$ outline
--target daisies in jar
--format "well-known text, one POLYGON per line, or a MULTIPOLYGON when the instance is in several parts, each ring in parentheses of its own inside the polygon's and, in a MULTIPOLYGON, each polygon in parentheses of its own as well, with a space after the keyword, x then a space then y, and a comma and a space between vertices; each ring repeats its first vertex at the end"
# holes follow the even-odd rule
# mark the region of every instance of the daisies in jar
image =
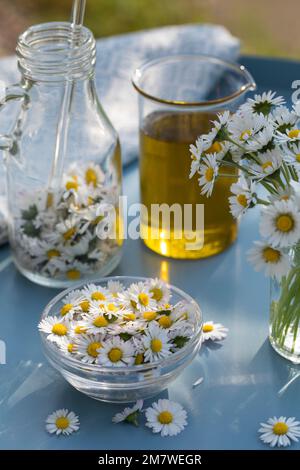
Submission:
POLYGON ((297 287, 300 283, 300 199, 299 195, 300 155, 299 106, 295 106, 290 110, 285 106, 283 98, 270 91, 249 99, 232 116, 226 112, 220 115, 209 134, 201 136, 191 148, 191 177, 198 174, 199 191, 209 197, 213 194, 215 184, 222 173, 222 167, 226 165, 237 169, 239 173, 239 180, 232 184, 229 200, 230 210, 233 216, 240 219, 251 209, 257 207, 262 207, 259 226, 262 240, 254 242, 254 246, 249 252, 248 257, 257 271, 261 270, 273 278, 272 285, 270 339, 273 346, 279 353, 295 362, 300 363, 300 299, 297 287), (217 153, 207 156, 207 144, 215 150, 226 147, 226 153, 219 157, 217 153))

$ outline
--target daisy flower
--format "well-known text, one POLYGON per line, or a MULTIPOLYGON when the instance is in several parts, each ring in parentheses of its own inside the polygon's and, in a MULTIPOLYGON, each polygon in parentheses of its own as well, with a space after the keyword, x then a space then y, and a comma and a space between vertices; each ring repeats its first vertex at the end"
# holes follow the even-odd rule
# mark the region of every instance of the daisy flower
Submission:
POLYGON ((107 288, 110 293, 113 297, 113 298, 117 298, 119 293, 123 292, 124 290, 125 289, 123 284, 119 281, 109 280, 107 284, 107 288))
POLYGON ((191 159, 192 159, 190 172, 189 177, 190 178, 191 178, 198 172, 203 155, 205 150, 207 150, 209 145, 208 143, 204 141, 203 136, 201 136, 201 137, 197 139, 195 143, 197 145, 191 144, 190 147, 191 159))
POLYGON ((282 143, 291 143, 295 142, 295 143, 299 142, 300 138, 300 131, 298 127, 297 126, 293 126, 291 129, 287 129, 286 131, 282 133, 278 132, 277 139, 282 143))
POLYGON ((225 112, 217 114, 217 119, 211 122, 213 126, 209 133, 203 136, 203 138, 210 149, 209 153, 214 152, 215 154, 216 150, 213 147, 216 142, 223 142, 227 134, 227 127, 230 117, 229 111, 225 111, 225 112))
POLYGON ((242 145, 250 139, 265 127, 266 123, 266 119, 261 115, 258 116, 248 112, 241 112, 233 115, 230 119, 228 125, 228 129, 234 141, 242 145))
POLYGON ((284 188, 280 187, 275 194, 269 194, 268 197, 268 201, 269 199, 270 203, 274 203, 276 201, 285 200, 285 201, 289 200, 295 196, 295 191, 293 187, 291 186, 287 186, 284 188))
POLYGON ((71 319, 72 319, 76 312, 80 311, 81 309, 80 304, 83 299, 83 297, 79 290, 75 290, 71 292, 62 300, 63 304, 60 310, 61 317, 62 316, 66 318, 71 319))
POLYGON ((78 430, 80 426, 78 415, 77 417, 73 411, 68 412, 68 409, 61 409, 54 412, 47 417, 46 422, 46 430, 51 434, 55 434, 59 435, 61 434, 65 435, 69 435, 78 430))
POLYGON ((69 337, 64 336, 60 341, 58 344, 59 348, 67 355, 73 355, 76 351, 76 345, 74 341, 69 337))
POLYGON ((286 151, 283 156, 284 161, 289 165, 293 165, 297 170, 300 170, 300 141, 295 143, 290 144, 290 146, 286 148, 286 151))
MULTIPOLYGON (((149 287, 143 282, 137 282, 139 283, 134 283, 129 287, 128 292, 130 300, 129 305, 139 312, 150 311, 155 309, 157 305, 152 292, 150 292, 149 287)), ((128 304, 124 304, 125 309, 128 304)), ((122 301, 122 293, 120 297, 122 301)))
POLYGON ((145 360, 148 362, 153 362, 161 359, 171 354, 170 347, 171 349, 171 344, 169 341, 168 335, 165 329, 161 328, 155 323, 151 323, 148 328, 145 332, 141 339, 143 346, 145 350, 145 360))
POLYGON ((298 437, 300 437, 300 422, 296 421, 294 417, 287 418, 282 416, 278 418, 274 417, 268 419, 267 423, 261 423, 261 426, 258 431, 261 435, 260 434, 260 438, 264 443, 268 444, 272 447, 278 446, 279 447, 285 447, 291 445, 291 441, 298 442, 298 437))
POLYGON ((241 110, 254 113, 258 115, 263 114, 261 115, 268 116, 276 107, 281 106, 286 102, 282 96, 276 96, 276 92, 268 91, 269 92, 264 92, 260 95, 256 94, 253 98, 248 98, 246 103, 241 106, 241 110))
POLYGON ((98 286, 94 284, 90 284, 81 290, 82 294, 87 300, 101 302, 112 301, 112 297, 109 292, 108 289, 101 286, 98 286))
POLYGON ((223 325, 219 323, 215 323, 212 321, 208 321, 203 324, 202 332, 203 330, 202 340, 203 342, 209 340, 215 341, 219 341, 225 339, 227 336, 228 329, 223 326, 223 325))
POLYGON ((79 355, 82 362, 87 363, 91 363, 89 364, 95 363, 99 355, 99 351, 103 348, 103 335, 98 334, 92 335, 80 334, 75 340, 77 354, 79 355))
POLYGON ((70 324, 68 320, 60 317, 54 316, 48 316, 39 323, 38 327, 40 331, 47 334, 47 339, 52 342, 58 342, 65 336, 67 336, 70 330, 70 324))
POLYGON ((272 123, 266 123, 263 129, 258 132, 255 136, 247 141, 246 146, 247 152, 259 152, 263 153, 274 148, 274 129, 272 123))
POLYGON ((153 299, 156 301, 158 307, 160 307, 166 304, 168 304, 171 296, 170 291, 166 283, 163 281, 157 278, 151 280, 148 286, 153 299))
POLYGON ((255 195, 254 191, 255 189, 255 185, 252 181, 246 180, 242 174, 237 183, 233 183, 230 189, 233 196, 229 196, 230 207, 230 211, 235 218, 237 218, 241 215, 245 214, 245 213, 251 204, 255 204, 255 195))
POLYGON ((259 159, 260 163, 253 163, 249 166, 249 170, 252 174, 254 179, 262 179, 276 172, 281 166, 283 161, 282 157, 282 153, 278 148, 264 152, 266 153, 259 154, 259 159))
POLYGON ((292 246, 300 239, 300 212, 293 200, 280 200, 282 201, 277 201, 263 210, 260 225, 260 234, 269 241, 269 243, 275 247, 287 247, 292 246))
POLYGON ((62 221, 56 225, 56 230, 61 236, 64 242, 68 242, 74 239, 76 235, 77 235, 79 231, 79 227, 78 226, 79 220, 77 216, 74 215, 62 221))
POLYGON ((103 342, 103 346, 100 350, 98 358, 98 363, 104 366, 121 367, 128 365, 132 365, 134 362, 134 349, 132 345, 129 341, 124 341, 117 337, 113 337, 112 339, 103 342))
POLYGON ((181 320, 185 320, 187 323, 194 324, 197 311, 197 307, 194 303, 188 302, 178 302, 174 307, 171 312, 170 316, 172 320, 176 321, 181 320))
POLYGON ((86 320, 82 320, 82 319, 78 321, 71 321, 70 326, 70 337, 77 337, 77 335, 81 335, 86 333, 87 331, 86 324, 86 320))
POLYGON ((93 186, 94 188, 103 183, 105 178, 105 176, 99 165, 94 163, 89 163, 87 167, 84 169, 83 174, 84 179, 86 184, 89 185, 93 186))
POLYGON ((273 276, 280 280, 282 276, 285 276, 288 272, 290 268, 290 262, 288 254, 277 248, 272 247, 269 243, 262 241, 256 241, 253 248, 248 251, 248 258, 249 262, 253 265, 256 271, 260 271, 264 270, 266 276, 273 276))
POLYGON ((174 436, 180 433, 184 428, 187 424, 187 414, 183 407, 179 404, 175 402, 165 399, 159 399, 158 401, 153 403, 152 406, 146 409, 145 413, 147 421, 146 424, 147 427, 151 428, 154 433, 160 433, 162 437, 169 436, 174 436))
POLYGON ((219 168, 216 154, 209 154, 203 158, 203 163, 201 163, 199 169, 199 173, 200 177, 198 181, 201 188, 201 194, 205 195, 210 198, 214 187, 215 180, 218 174, 219 168))
POLYGON ((133 424, 137 427, 139 425, 138 420, 139 413, 141 412, 143 405, 143 400, 138 400, 133 407, 126 407, 122 412, 118 413, 112 418, 112 422, 116 424, 124 421, 133 424))
POLYGON ((272 120, 273 120, 276 131, 279 132, 283 133, 295 126, 295 125, 299 119, 299 118, 295 112, 290 110, 284 106, 280 106, 276 108, 272 114, 272 120))

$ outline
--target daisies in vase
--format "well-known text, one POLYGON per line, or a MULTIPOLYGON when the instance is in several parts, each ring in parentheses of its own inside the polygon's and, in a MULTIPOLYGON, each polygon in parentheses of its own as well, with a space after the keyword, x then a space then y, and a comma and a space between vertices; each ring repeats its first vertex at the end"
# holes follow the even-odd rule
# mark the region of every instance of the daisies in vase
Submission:
POLYGON ((201 193, 209 197, 213 193, 215 181, 221 176, 225 168, 232 167, 239 171, 239 179, 232 184, 229 200, 230 210, 235 218, 241 218, 250 208, 261 206, 260 233, 263 239, 254 242, 254 247, 248 252, 248 257, 256 270, 263 270, 265 274, 272 277, 272 288, 270 332, 270 342, 280 354, 294 362, 300 363, 300 200, 299 186, 300 166, 300 149, 299 108, 296 104, 290 111, 285 105, 284 99, 270 91, 247 100, 233 115, 227 111, 217 116, 209 133, 199 137, 195 144, 191 146, 191 178, 197 175, 201 193))

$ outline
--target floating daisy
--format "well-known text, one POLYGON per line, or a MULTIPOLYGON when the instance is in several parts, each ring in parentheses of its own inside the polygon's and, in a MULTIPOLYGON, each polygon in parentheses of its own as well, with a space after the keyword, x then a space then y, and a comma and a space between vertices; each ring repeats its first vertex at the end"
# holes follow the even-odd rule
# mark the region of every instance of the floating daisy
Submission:
POLYGON ((75 342, 76 348, 76 352, 80 357, 81 361, 85 363, 95 363, 99 355, 99 352, 103 346, 103 336, 99 334, 95 335, 80 334, 76 337, 75 342))
POLYGON ((281 166, 283 161, 282 156, 282 152, 277 149, 272 150, 267 150, 266 152, 259 155, 259 163, 253 163, 249 166, 249 170, 252 174, 253 178, 258 179, 262 179, 275 173, 281 166))
POLYGON ((83 294, 85 298, 91 301, 105 302, 111 300, 111 296, 107 288, 101 287, 103 286, 98 286, 94 284, 89 284, 82 290, 82 294, 83 294))
POLYGON ((98 360, 99 364, 106 366, 119 367, 123 367, 127 365, 132 365, 134 362, 134 349, 131 343, 122 340, 119 338, 115 337, 110 340, 103 342, 103 346, 100 350, 98 360))
POLYGON ((203 333, 202 340, 205 341, 210 340, 215 341, 219 341, 224 339, 227 337, 228 329, 223 326, 223 325, 219 323, 215 323, 212 321, 208 321, 203 324, 203 328, 202 329, 203 333))
POLYGON ((116 424, 124 421, 133 424, 137 427, 139 425, 138 420, 138 418, 143 406, 143 400, 138 400, 133 407, 126 407, 122 412, 118 413, 112 418, 112 422, 116 424))
POLYGON ((70 330, 70 324, 68 320, 60 318, 56 316, 48 316, 39 323, 38 328, 43 332, 47 334, 47 339, 52 342, 59 342, 63 337, 67 336, 70 330))
POLYGON ((260 225, 260 234, 269 241, 269 243, 275 247, 286 247, 291 246, 297 242, 300 238, 300 212, 295 203, 291 200, 286 201, 282 200, 280 201, 276 201, 263 210, 262 213, 260 225))
POLYGON ((156 308, 157 304, 153 296, 152 291, 151 293, 149 287, 142 282, 138 282, 131 285, 128 291, 130 298, 130 303, 133 308, 141 312, 147 311, 151 311, 151 310, 156 308))
POLYGON ((278 107, 283 105, 286 102, 282 96, 276 96, 276 92, 268 91, 269 92, 264 92, 260 95, 256 94, 253 98, 249 98, 246 103, 241 106, 242 111, 256 113, 254 114, 267 116, 278 107))
POLYGON ((264 443, 268 444, 272 447, 278 446, 279 447, 285 447, 291 445, 291 441, 298 442, 298 437, 300 437, 300 422, 296 421, 294 417, 289 418, 283 417, 274 417, 268 419, 267 423, 261 423, 261 427, 259 428, 260 438, 264 443))
POLYGON ((256 241, 253 248, 248 251, 248 259, 253 266, 256 271, 264 271, 266 276, 273 276, 280 280, 282 276, 286 275, 290 268, 290 262, 288 254, 279 248, 275 248, 266 242, 262 241, 256 241))
POLYGON ((216 154, 210 154, 203 158, 203 163, 200 164, 199 171, 200 178, 199 179, 199 184, 201 188, 201 194, 206 195, 207 197, 211 196, 214 186, 215 180, 218 174, 219 168, 216 154))
POLYGON ((76 353, 77 346, 75 342, 72 338, 64 336, 59 342, 58 345, 61 351, 62 351, 67 355, 74 355, 75 351, 76 353))
POLYGON ((255 203, 255 184, 251 181, 246 180, 243 174, 239 179, 237 183, 233 183, 230 189, 233 196, 229 197, 230 207, 230 211, 235 218, 237 218, 242 215, 246 212, 250 205, 255 203))
POLYGON ((61 434, 65 435, 69 435, 78 430, 79 430, 80 425, 78 416, 72 411, 69 412, 68 409, 61 409, 54 412, 47 417, 46 422, 46 430, 51 434, 55 434, 59 435, 61 434))
POLYGON ((156 324, 152 322, 141 339, 143 345, 145 349, 144 355, 146 360, 150 362, 153 362, 166 357, 171 354, 170 348, 171 348, 167 332, 156 324))
POLYGON ((149 290, 152 295, 152 300, 153 298, 156 302, 158 307, 166 305, 169 301, 171 296, 170 291, 166 283, 163 281, 157 278, 150 280, 149 286, 149 290))
POLYGON ((165 399, 159 399, 158 401, 153 403, 152 406, 146 409, 145 413, 147 421, 146 424, 147 427, 151 428, 154 433, 160 433, 162 437, 169 436, 174 436, 180 433, 184 428, 187 424, 187 414, 183 407, 179 404, 175 402, 165 399))

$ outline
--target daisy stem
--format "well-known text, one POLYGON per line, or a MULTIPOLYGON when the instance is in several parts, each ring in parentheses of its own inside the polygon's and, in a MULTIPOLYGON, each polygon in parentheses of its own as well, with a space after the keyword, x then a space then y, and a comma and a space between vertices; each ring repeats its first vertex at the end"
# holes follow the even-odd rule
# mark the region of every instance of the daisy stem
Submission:
POLYGON ((258 204, 265 205, 267 206, 271 204, 267 201, 257 197, 256 200, 258 204))

